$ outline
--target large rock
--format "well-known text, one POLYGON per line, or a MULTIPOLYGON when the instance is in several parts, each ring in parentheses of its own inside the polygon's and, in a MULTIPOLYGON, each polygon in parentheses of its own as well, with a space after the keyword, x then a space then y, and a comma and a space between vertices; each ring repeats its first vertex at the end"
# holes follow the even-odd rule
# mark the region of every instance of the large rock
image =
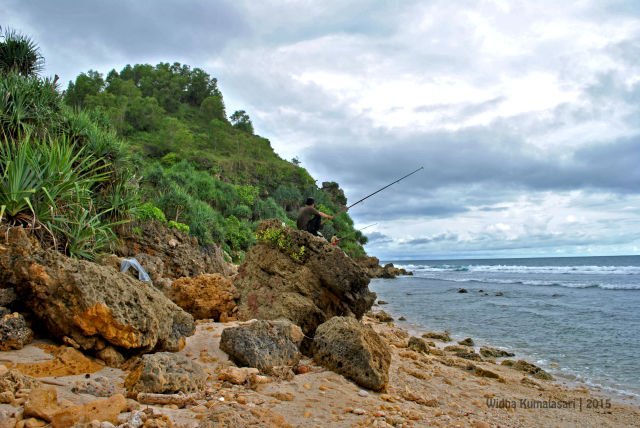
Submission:
POLYGON ((317 326, 334 316, 354 315, 359 318, 373 305, 376 295, 368 289, 369 278, 364 271, 338 248, 306 232, 284 227, 278 220, 269 220, 261 223, 257 231, 258 243, 250 249, 233 283, 240 293, 238 319, 272 319, 285 318, 290 320, 301 327, 305 334, 312 335, 317 326))
POLYGON ((124 396, 119 393, 109 398, 97 400, 81 405, 73 406, 65 408, 57 412, 52 416, 51 423, 51 428, 66 428, 76 426, 76 424, 87 424, 94 420, 111 422, 112 423, 118 423, 118 415, 127 409, 127 402, 124 396))
POLYGON ((134 352, 145 352, 153 350, 177 351, 185 345, 185 337, 193 334, 195 330, 193 317, 181 309, 155 288, 108 267, 89 262, 69 258, 53 250, 44 250, 20 228, 12 228, 7 232, 8 244, 0 246, 0 283, 7 283, 14 286, 24 305, 29 308, 53 336, 69 341, 84 350, 99 351, 110 345, 134 352))
POLYGON ((27 324, 23 316, 16 312, 16 313, 1 315, 0 322, 0 351, 17 350, 22 348, 33 340, 33 333, 27 324))
POLYGON ((378 335, 371 326, 366 326, 354 318, 348 317, 335 317, 319 326, 314 337, 312 347, 313 358, 317 363, 354 381, 359 385, 376 391, 383 390, 388 382, 388 372, 391 360, 391 354, 388 346, 378 335))
POLYGON ((172 279, 201 275, 207 273, 220 273, 227 276, 234 273, 233 267, 225 261, 221 248, 217 246, 200 247, 196 238, 175 229, 169 227, 165 224, 154 220, 136 224, 135 227, 140 233, 122 238, 122 244, 118 249, 118 255, 125 257, 136 257, 154 281, 161 277, 172 279))
POLYGON ((191 278, 185 277, 174 281, 166 294, 173 301, 183 309, 193 315, 195 319, 212 319, 215 321, 226 321, 233 317, 236 307, 236 303, 235 299, 239 297, 239 293, 231 281, 231 280, 220 274, 205 274, 191 278))
POLYGON ((298 363, 301 357, 299 349, 303 336, 301 329, 287 320, 278 320, 272 321, 256 320, 249 323, 224 329, 221 336, 220 349, 227 353, 237 365, 256 368, 268 374, 274 366, 292 366, 298 363))
POLYGON ((205 388, 207 375, 199 364, 180 354, 162 352, 144 355, 131 370, 125 381, 125 386, 128 396, 134 398, 141 392, 148 393, 169 394, 182 392, 187 393, 200 391, 205 388))
POLYGON ((401 275, 413 275, 413 273, 402 268, 397 268, 391 263, 381 266, 378 258, 370 256, 364 256, 358 258, 355 260, 358 265, 362 267, 370 278, 394 278, 401 275))

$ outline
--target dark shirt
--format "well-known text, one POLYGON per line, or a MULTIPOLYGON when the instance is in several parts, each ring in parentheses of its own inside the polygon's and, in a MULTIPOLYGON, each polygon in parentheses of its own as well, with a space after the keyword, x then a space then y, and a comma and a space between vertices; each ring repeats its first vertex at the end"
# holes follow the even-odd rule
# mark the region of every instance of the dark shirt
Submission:
POLYGON ((298 215, 297 222, 297 228, 300 230, 307 230, 307 225, 314 215, 319 215, 319 211, 315 208, 311 206, 305 206, 300 208, 298 215))

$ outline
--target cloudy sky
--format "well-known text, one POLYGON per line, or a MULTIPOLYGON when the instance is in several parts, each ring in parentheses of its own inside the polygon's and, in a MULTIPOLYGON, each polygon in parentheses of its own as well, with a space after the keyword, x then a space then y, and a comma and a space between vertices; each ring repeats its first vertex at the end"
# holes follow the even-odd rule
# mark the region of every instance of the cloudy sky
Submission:
POLYGON ((46 75, 59 74, 65 84, 81 72, 94 69, 104 73, 129 63, 181 62, 204 69, 218 79, 229 112, 244 108, 252 119, 256 133, 270 139, 277 153, 286 159, 297 157, 319 182, 338 181, 352 202, 421 166, 426 169, 349 211, 359 227, 378 223, 367 229, 369 253, 387 260, 419 258, 460 258, 640 254, 640 4, 636 1, 467 0, 377 1, 370 0, 192 1, 139 1, 0 0, 1 23, 30 34, 40 45, 47 62, 46 75))

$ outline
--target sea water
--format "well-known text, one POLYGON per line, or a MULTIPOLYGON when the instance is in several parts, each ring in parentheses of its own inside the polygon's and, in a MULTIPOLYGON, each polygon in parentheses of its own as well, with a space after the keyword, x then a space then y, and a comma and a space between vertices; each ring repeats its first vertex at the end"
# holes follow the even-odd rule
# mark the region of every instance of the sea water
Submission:
POLYGON ((477 345, 486 344, 516 352, 516 358, 526 359, 539 365, 562 381, 584 383, 620 397, 627 397, 636 402, 640 399, 640 256, 602 257, 416 261, 393 261, 394 265, 413 271, 415 276, 373 280, 369 287, 378 294, 378 299, 390 302, 382 308, 397 317, 401 315, 407 319, 407 326, 425 330, 449 330, 456 339, 472 337, 477 345))

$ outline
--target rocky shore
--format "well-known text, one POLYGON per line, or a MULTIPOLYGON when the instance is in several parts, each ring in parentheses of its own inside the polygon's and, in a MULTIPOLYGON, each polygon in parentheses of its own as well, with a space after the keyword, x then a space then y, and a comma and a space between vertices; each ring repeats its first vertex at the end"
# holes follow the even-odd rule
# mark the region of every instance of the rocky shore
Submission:
POLYGON ((74 260, 41 248, 21 228, 3 231, 0 261, 0 427, 258 427, 587 426, 634 426, 640 418, 640 409, 586 389, 570 389, 553 381, 549 373, 498 348, 476 347, 472 337, 456 343, 445 332, 423 332, 415 336, 393 324, 393 318, 373 306, 376 296, 368 288, 371 272, 336 248, 313 236, 267 220, 258 227, 258 240, 238 270, 224 262, 220 250, 202 251, 185 235, 148 226, 144 240, 133 240, 115 255, 95 263, 74 260), (135 257, 151 275, 152 283, 145 283, 118 269, 122 257, 135 257))

